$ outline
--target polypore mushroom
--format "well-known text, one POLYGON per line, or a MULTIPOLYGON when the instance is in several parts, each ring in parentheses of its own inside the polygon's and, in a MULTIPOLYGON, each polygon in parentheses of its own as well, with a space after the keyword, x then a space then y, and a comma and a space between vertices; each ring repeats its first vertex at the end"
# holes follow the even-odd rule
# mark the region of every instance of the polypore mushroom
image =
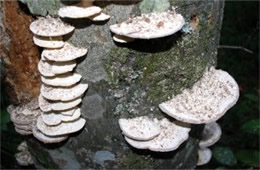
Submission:
MULTIPOLYGON (((68 109, 72 109, 74 108, 81 103, 82 99, 80 98, 74 99, 76 100, 68 101, 57 101, 53 102, 46 100, 40 93, 38 100, 39 98, 39 103, 40 109, 44 112, 48 112, 53 110, 54 111, 63 111, 60 113, 62 113, 68 110, 68 109)), ((73 114, 71 113, 66 113, 69 114, 73 114)), ((69 110, 68 112, 70 112, 69 110)))
POLYGON ((110 19, 110 16, 101 12, 101 13, 94 15, 88 18, 91 19, 93 21, 105 21, 110 19))
POLYGON ((65 115, 60 113, 52 112, 48 112, 42 113, 42 116, 41 114, 44 123, 50 126, 52 126, 60 124, 62 122, 69 122, 77 120, 81 115, 80 109, 79 108, 75 110, 72 115, 65 115))
POLYGON ((56 101, 68 101, 73 100, 77 98, 78 98, 83 95, 86 90, 87 90, 88 86, 87 84, 77 84, 71 87, 53 87, 42 84, 44 85, 41 86, 41 90, 40 90, 43 97, 49 100, 56 101))
POLYGON ((198 159, 197 166, 205 165, 206 164, 211 160, 212 154, 211 150, 209 148, 205 148, 203 149, 199 149, 198 152, 198 159))
POLYGON ((96 14, 99 14, 101 12, 101 8, 96 6, 83 7, 71 6, 65 6, 67 7, 63 7, 59 9, 58 14, 60 17, 65 18, 75 18, 73 19, 82 18, 87 18, 92 16, 96 14))
POLYGON ((65 35, 73 31, 74 29, 74 27, 67 24, 63 22, 59 19, 50 17, 49 16, 44 18, 42 17, 39 18, 30 24, 30 30, 36 35, 46 37, 55 37, 65 35))
POLYGON ((113 40, 120 43, 127 43, 132 42, 136 39, 128 37, 120 35, 116 35, 116 33, 113 37, 113 40))
POLYGON ((63 62, 45 61, 41 59, 38 64, 38 69, 41 74, 42 75, 48 77, 52 77, 59 74, 62 74, 70 72, 76 67, 76 62, 75 60, 64 62, 63 62))
POLYGON ((79 82, 82 76, 76 73, 64 73, 66 74, 58 75, 55 77, 47 77, 41 76, 41 79, 44 84, 52 86, 57 86, 66 87, 71 86, 79 82))
POLYGON ((74 60, 82 56, 86 55, 86 54, 88 50, 85 48, 81 48, 75 47, 72 45, 66 42, 65 43, 63 47, 64 48, 58 49, 44 49, 41 55, 42 59, 44 59, 59 62, 64 62, 74 60))
POLYGON ((160 126, 157 119, 153 119, 146 116, 143 116, 139 117, 131 119, 119 119, 119 125, 124 135, 135 140, 150 140, 154 138, 160 134, 160 126))
POLYGON ((205 148, 213 145, 220 139, 221 135, 221 127, 216 122, 212 122, 207 124, 206 124, 203 130, 201 142, 200 140, 199 144, 200 148, 205 148))
POLYGON ((32 157, 29 151, 25 151, 21 152, 17 153, 16 152, 15 157, 19 165, 24 166, 28 166, 34 164, 33 159, 32 161, 32 157))
POLYGON ((178 148, 182 143, 188 139, 190 128, 188 124, 186 124, 179 122, 172 122, 165 118, 160 121, 159 120, 160 128, 161 130, 159 135, 151 140, 144 141, 136 140, 129 138, 125 136, 126 141, 132 146, 139 149, 148 149, 152 151, 163 152, 167 152, 172 151, 178 148))
POLYGON ((37 128, 36 123, 36 121, 33 126, 32 133, 33 131, 33 136, 40 141, 44 143, 58 143, 63 141, 67 139, 68 137, 68 135, 54 136, 48 136, 44 134, 37 128))
POLYGON ((42 116, 39 116, 37 120, 37 124, 36 124, 38 129, 44 134, 48 136, 57 136, 64 135, 76 132, 83 128, 85 124, 86 120, 82 118, 79 119, 75 121, 71 122, 63 122, 56 126, 49 126, 44 123, 42 116))
POLYGON ((62 48, 64 45, 64 41, 63 41, 61 36, 55 37, 45 37, 34 35, 33 38, 34 43, 38 46, 40 47, 47 48, 62 48))
POLYGON ((126 37, 142 39, 147 39, 158 38, 168 36, 173 34, 181 29, 185 22, 183 17, 179 14, 176 14, 175 10, 173 8, 173 11, 169 11, 165 12, 157 13, 156 12, 147 14, 143 14, 134 18, 131 18, 123 22, 116 24, 110 26, 110 30, 114 33, 118 35, 126 36, 126 37))
POLYGON ((174 97, 170 100, 160 104, 159 106, 161 110, 170 116, 180 121, 188 123, 198 124, 214 122, 224 115, 233 105, 235 105, 239 97, 239 89, 238 85, 234 79, 226 72, 221 70, 217 70, 212 67, 207 71, 206 71, 201 79, 193 85, 193 87, 174 97))

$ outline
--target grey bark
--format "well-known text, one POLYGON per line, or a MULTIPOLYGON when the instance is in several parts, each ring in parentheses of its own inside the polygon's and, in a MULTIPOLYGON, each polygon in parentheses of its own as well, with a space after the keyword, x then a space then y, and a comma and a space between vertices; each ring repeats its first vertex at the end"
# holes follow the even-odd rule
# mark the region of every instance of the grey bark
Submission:
MULTIPOLYGON (((160 119, 167 116, 158 109, 158 104, 181 92, 184 88, 189 88, 200 78, 207 67, 216 64, 217 45, 218 45, 223 14, 224 1, 220 0, 204 1, 191 1, 187 0, 179 1, 161 1, 172 6, 178 6, 177 11, 185 17, 186 23, 194 23, 194 31, 187 33, 191 27, 186 28, 186 33, 182 32, 164 38, 151 40, 138 40, 130 44, 123 45, 113 42, 109 25, 126 20, 129 16, 138 15, 142 12, 151 12, 160 7, 152 0, 150 5, 148 0, 146 6, 140 6, 140 2, 134 1, 109 1, 95 2, 104 8, 104 12, 112 16, 108 22, 94 23, 87 19, 73 20, 63 20, 77 27, 73 34, 66 39, 77 46, 88 47, 89 51, 86 57, 79 60, 76 71, 83 76, 82 82, 89 83, 89 89, 83 99, 81 107, 82 116, 87 120, 85 128, 81 131, 72 135, 68 141, 54 145, 45 145, 32 138, 28 138, 29 145, 34 156, 37 167, 60 168, 71 168, 75 169, 86 168, 132 168, 136 169, 145 168, 161 168, 195 168, 197 159, 198 142, 202 127, 193 125, 190 138, 175 151, 162 153, 134 149, 125 142, 117 122, 119 118, 125 117, 129 118, 144 115, 150 115, 160 119)), ((55 1, 55 9, 48 6, 34 4, 28 0, 23 0, 33 14, 39 15, 56 14, 57 7, 66 5, 66 0, 62 3, 55 1), (41 7, 41 11, 36 9, 41 7)))

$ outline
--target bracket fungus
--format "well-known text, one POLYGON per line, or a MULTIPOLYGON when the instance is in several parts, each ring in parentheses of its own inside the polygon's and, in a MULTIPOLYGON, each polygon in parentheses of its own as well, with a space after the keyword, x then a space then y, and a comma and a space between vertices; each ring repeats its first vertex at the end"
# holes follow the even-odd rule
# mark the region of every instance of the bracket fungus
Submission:
POLYGON ((65 6, 67 7, 63 7, 59 9, 58 14, 60 17, 65 18, 71 18, 75 19, 80 18, 87 18, 100 13, 101 12, 101 8, 96 6, 83 7, 71 6, 65 6))
POLYGON ((40 47, 47 48, 62 48, 64 45, 64 41, 63 41, 61 36, 55 37, 44 37, 35 35, 34 34, 33 39, 34 44, 35 44, 40 47))
POLYGON ((134 18, 130 18, 127 20, 123 22, 116 24, 110 26, 110 30, 114 33, 118 35, 125 36, 131 38, 144 39, 148 39, 159 38, 171 35, 175 33, 180 30, 183 26, 185 22, 183 17, 181 14, 177 14, 174 9, 171 11, 163 12, 159 13, 155 12, 146 14, 143 14, 134 18))
POLYGON ((64 87, 62 86, 66 87, 74 85, 79 82, 82 76, 80 74, 74 73, 66 73, 64 74, 58 75, 54 77, 47 77, 41 76, 41 80, 44 84, 52 86, 57 86, 64 87))
POLYGON ((199 144, 200 148, 204 148, 214 145, 220 138, 222 133, 221 131, 221 127, 216 122, 213 122, 206 124, 203 130, 201 142, 200 140, 199 144))
POLYGON ((22 143, 18 145, 17 150, 21 152, 15 154, 15 157, 19 165, 24 166, 28 166, 34 164, 32 157, 32 156, 29 151, 28 148, 26 141, 23 141, 22 143))
MULTIPOLYGON (((189 135, 190 128, 188 124, 183 123, 179 122, 172 122, 165 118, 159 121, 155 121, 160 127, 160 131, 159 135, 156 136, 149 140, 136 140, 136 136, 135 138, 130 138, 129 136, 131 135, 125 136, 125 140, 132 146, 139 149, 148 149, 152 151, 161 152, 167 152, 172 151, 178 148, 182 143, 188 139, 189 135)), ((131 125, 131 131, 129 132, 135 132, 134 130, 135 128, 137 133, 138 132, 142 126, 138 125, 131 125)), ((136 118, 134 120, 141 120, 144 118, 136 118)), ((122 120, 121 123, 123 123, 122 120)))
POLYGON ((238 85, 234 79, 226 72, 221 70, 217 70, 212 67, 207 71, 205 72, 203 76, 199 81, 195 83, 191 89, 185 90, 180 94, 174 97, 170 100, 159 104, 160 109, 167 114, 172 117, 180 121, 188 123, 197 124, 208 123, 216 121, 226 113, 228 109, 235 105, 239 97, 239 89, 238 85))
POLYGON ((198 159, 197 166, 201 166, 207 164, 211 159, 212 155, 212 151, 208 148, 203 148, 205 149, 199 149, 198 152, 198 159))
POLYGON ((63 48, 57 49, 44 49, 41 55, 41 58, 45 60, 47 60, 59 62, 66 62, 74 60, 85 55, 87 55, 86 54, 88 50, 85 48, 74 47, 72 44, 65 42, 63 48))

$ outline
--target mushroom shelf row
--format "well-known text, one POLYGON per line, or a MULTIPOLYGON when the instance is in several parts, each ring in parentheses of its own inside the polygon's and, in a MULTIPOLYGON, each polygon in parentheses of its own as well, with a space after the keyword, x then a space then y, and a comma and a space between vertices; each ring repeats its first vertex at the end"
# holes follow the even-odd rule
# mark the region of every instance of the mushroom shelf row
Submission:
POLYGON ((73 71, 77 64, 76 59, 87 54, 87 49, 75 47, 72 45, 62 40, 62 36, 71 33, 75 28, 63 22, 59 19, 47 17, 45 18, 40 18, 30 24, 30 29, 35 35, 34 37, 41 38, 40 42, 35 38, 33 39, 36 45, 45 48, 41 55, 41 59, 38 65, 38 69, 41 75, 42 84, 38 100, 41 113, 33 123, 36 128, 32 129, 34 136, 41 141, 45 143, 53 143, 60 142, 67 139, 69 134, 76 132, 84 127, 86 120, 80 117, 81 115, 80 109, 78 106, 82 100, 81 98, 87 89, 89 85, 80 83, 81 78, 82 76, 73 72, 73 71))

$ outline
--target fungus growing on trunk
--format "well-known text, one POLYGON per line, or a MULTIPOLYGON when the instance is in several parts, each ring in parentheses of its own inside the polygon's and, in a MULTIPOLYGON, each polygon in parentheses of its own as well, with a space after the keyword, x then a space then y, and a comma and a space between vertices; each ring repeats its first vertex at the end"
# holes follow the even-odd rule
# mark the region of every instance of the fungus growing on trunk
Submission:
POLYGON ((207 71, 206 71, 201 79, 196 83, 195 83, 191 89, 184 90, 180 95, 174 96, 171 100, 161 103, 159 106, 161 110, 170 116, 180 121, 188 123, 196 124, 200 124, 213 122, 217 120, 223 116, 233 105, 235 105, 239 97, 239 89, 238 85, 234 79, 226 72, 221 70, 217 70, 212 67, 207 71))
POLYGON ((41 81, 45 84, 51 86, 55 86, 66 87, 74 85, 79 82, 82 76, 76 73, 65 73, 67 74, 58 75, 54 77, 47 77, 41 76, 41 81))
POLYGON ((221 133, 221 128, 218 123, 214 122, 212 122, 207 124, 206 124, 203 130, 201 142, 200 140, 199 144, 200 148, 205 148, 213 145, 220 139, 222 132, 221 133))
POLYGON ((159 38, 171 35, 175 33, 180 30, 183 26, 185 22, 183 17, 181 14, 177 14, 174 9, 171 11, 163 12, 159 13, 155 12, 146 14, 143 14, 134 18, 130 18, 127 20, 123 22, 116 24, 110 26, 110 30, 115 34, 131 38, 142 39, 148 39, 159 38))
POLYGON ((201 166, 207 164, 211 159, 212 155, 212 151, 208 148, 203 148, 205 149, 199 149, 198 152, 198 159, 197 166, 201 166))

